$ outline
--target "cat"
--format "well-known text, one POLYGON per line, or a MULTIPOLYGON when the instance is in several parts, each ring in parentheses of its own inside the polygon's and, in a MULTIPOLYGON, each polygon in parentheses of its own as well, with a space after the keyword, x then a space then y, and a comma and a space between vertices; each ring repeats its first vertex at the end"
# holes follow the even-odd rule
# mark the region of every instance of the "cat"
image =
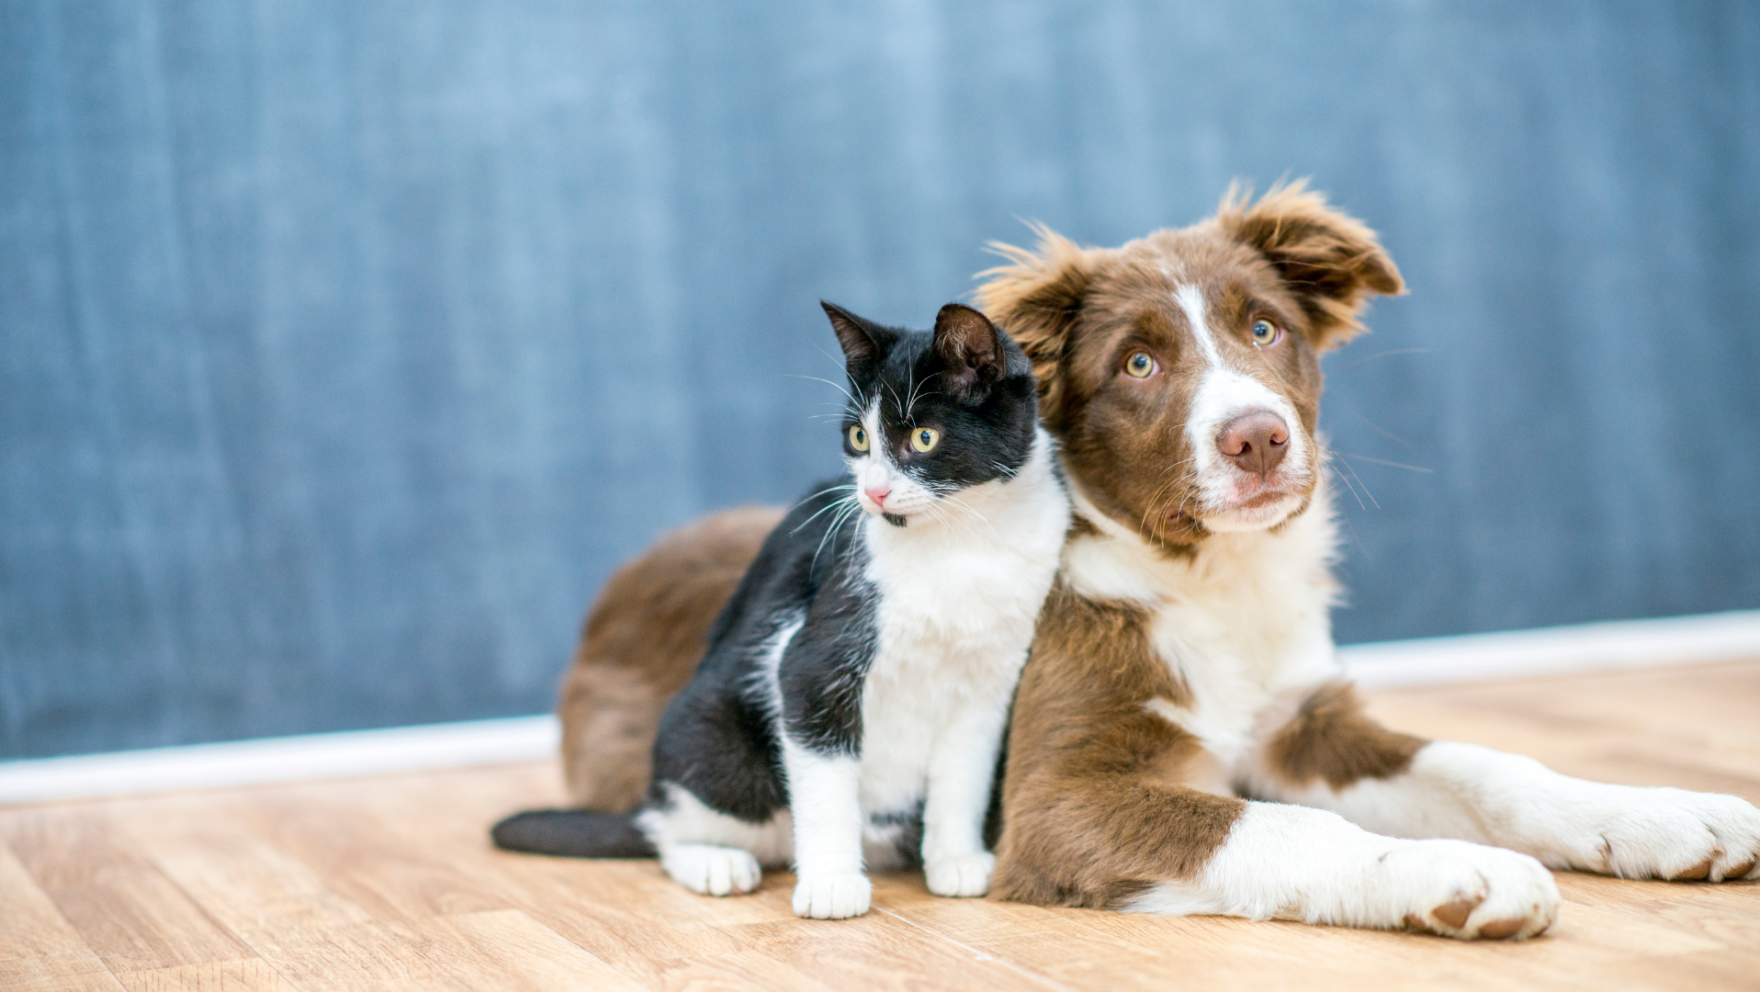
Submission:
POLYGON ((494 827, 495 842, 510 849, 600 857, 658 856, 668 875, 701 894, 724 895, 754 890, 764 867, 795 863, 794 911, 809 918, 848 918, 868 911, 872 888, 865 871, 923 864, 929 891, 942 896, 983 896, 995 863, 984 836, 1008 713, 1042 603, 1051 589, 1071 516, 1052 438, 1039 425, 1034 369, 1018 345, 979 311, 959 304, 944 306, 929 332, 881 326, 824 302, 846 360, 849 399, 841 427, 849 478, 820 484, 778 524, 710 632, 710 648, 692 680, 665 712, 655 747, 653 782, 645 807, 627 816, 559 809, 519 814, 494 827))

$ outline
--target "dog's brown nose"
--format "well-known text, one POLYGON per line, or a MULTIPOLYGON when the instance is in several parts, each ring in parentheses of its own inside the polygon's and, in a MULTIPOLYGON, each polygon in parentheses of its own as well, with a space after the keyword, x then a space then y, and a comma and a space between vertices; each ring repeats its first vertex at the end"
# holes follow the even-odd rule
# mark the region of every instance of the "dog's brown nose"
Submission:
POLYGON ((1263 480, 1279 465, 1288 449, 1290 434, 1286 423, 1278 414, 1260 408, 1231 419, 1223 425, 1216 442, 1219 451, 1243 470, 1263 480))

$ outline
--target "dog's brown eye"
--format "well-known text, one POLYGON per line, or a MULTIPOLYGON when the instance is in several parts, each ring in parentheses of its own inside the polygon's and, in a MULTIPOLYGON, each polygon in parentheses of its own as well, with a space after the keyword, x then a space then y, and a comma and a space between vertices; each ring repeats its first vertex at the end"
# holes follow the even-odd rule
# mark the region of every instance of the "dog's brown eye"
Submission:
POLYGON ((1275 343, 1279 339, 1281 332, 1275 325, 1266 320, 1255 320, 1252 326, 1252 334, 1255 344, 1261 347, 1267 347, 1275 343))
POLYGON ((1127 360, 1125 367, 1127 374, 1136 378, 1148 378, 1156 369, 1156 364, 1153 358, 1145 352, 1138 351, 1131 354, 1127 360))

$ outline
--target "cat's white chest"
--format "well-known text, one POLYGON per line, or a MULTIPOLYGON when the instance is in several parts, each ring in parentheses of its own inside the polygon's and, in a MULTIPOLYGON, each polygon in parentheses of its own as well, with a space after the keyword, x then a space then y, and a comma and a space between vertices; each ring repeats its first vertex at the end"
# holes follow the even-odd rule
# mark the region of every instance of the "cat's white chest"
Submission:
POLYGON ((1061 490, 1050 479, 1041 498, 1023 500, 1025 505, 997 508, 988 525, 924 528, 914 535, 873 518, 867 522, 868 578, 877 592, 876 652, 864 682, 861 789, 863 807, 871 813, 903 812, 923 797, 929 763, 944 730, 968 708, 1007 709, 1031 643, 1036 619, 1055 575, 1069 513, 1061 490))

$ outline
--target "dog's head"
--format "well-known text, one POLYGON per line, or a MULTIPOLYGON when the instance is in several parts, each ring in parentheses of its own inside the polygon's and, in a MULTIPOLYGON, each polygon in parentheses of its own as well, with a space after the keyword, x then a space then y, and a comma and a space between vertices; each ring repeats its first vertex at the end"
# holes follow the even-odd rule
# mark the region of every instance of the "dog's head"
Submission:
POLYGON ((1369 295, 1404 292, 1399 273, 1370 230, 1298 183, 1275 187, 1256 202, 1232 188, 1215 216, 1187 229, 1165 230, 1114 249, 1082 248, 1044 228, 1035 251, 995 245, 1010 263, 987 272, 977 294, 980 305, 1020 342, 1035 365, 1045 423, 1062 440, 1065 458, 1083 495, 1108 517, 1167 549, 1190 548, 1212 533, 1272 528, 1307 509, 1320 478, 1321 458, 1315 432, 1322 385, 1319 356, 1363 330, 1358 318, 1369 295))

